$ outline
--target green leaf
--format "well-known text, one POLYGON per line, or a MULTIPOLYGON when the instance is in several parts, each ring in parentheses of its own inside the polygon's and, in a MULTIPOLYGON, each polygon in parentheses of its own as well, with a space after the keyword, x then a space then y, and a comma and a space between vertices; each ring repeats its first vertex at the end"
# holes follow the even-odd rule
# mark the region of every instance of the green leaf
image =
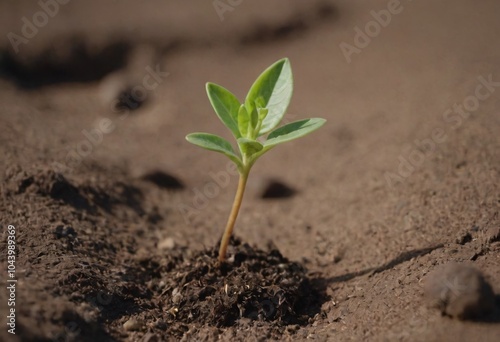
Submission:
POLYGON ((252 112, 251 111, 250 120, 250 125, 252 132, 255 130, 258 124, 259 119, 259 115, 257 109, 254 108, 252 112))
POLYGON ((217 115, 226 127, 230 129, 234 136, 237 138, 241 137, 240 131, 238 128, 238 112, 240 107, 240 103, 236 96, 226 89, 218 85, 210 82, 206 84, 206 89, 208 97, 217 115))
POLYGON ((259 108, 258 111, 259 120, 262 121, 264 120, 268 113, 268 109, 266 108, 259 108))
POLYGON ((238 140, 238 144, 243 154, 247 156, 250 156, 262 150, 263 146, 260 142, 253 140, 245 138, 239 138, 238 140))
POLYGON ((293 79, 289 59, 285 58, 276 62, 263 72, 257 79, 252 86, 245 100, 245 104, 248 110, 255 106, 256 102, 260 106, 269 109, 268 113, 261 125, 259 135, 262 135, 272 130, 279 124, 285 113, 291 100, 293 89, 293 79))
POLYGON ((282 143, 296 139, 308 134, 321 127, 327 120, 320 118, 312 118, 293 122, 276 129, 269 134, 266 141, 265 140, 264 146, 266 149, 282 143))
POLYGON ((240 159, 234 151, 232 145, 228 141, 221 137, 213 134, 205 133, 191 133, 186 136, 186 140, 193 144, 206 149, 224 154, 228 157, 240 167, 242 164, 240 159))
POLYGON ((240 105, 242 106, 239 108, 238 117, 238 126, 241 136, 246 137, 248 136, 249 130, 250 120, 250 116, 244 105, 240 105))

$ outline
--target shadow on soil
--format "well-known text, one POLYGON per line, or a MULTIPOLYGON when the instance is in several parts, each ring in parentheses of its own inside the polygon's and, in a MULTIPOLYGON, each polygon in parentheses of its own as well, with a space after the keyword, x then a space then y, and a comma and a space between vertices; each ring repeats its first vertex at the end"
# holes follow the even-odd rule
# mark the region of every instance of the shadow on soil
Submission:
POLYGON ((477 322, 492 324, 499 324, 500 322, 500 294, 495 295, 495 309, 489 315, 482 317, 476 318, 472 321, 477 322))
POLYGON ((10 50, 0 51, 0 74, 14 82, 19 88, 30 89, 61 83, 90 82, 98 80, 110 73, 125 67, 126 59, 131 48, 129 43, 121 41, 114 42, 101 48, 91 48, 82 37, 74 36, 65 38, 55 39, 58 43, 53 45, 49 45, 39 53, 30 57, 20 56, 10 50))
POLYGON ((443 244, 439 244, 434 246, 426 248, 408 251, 402 253, 392 260, 378 267, 372 268, 368 268, 360 271, 352 272, 342 275, 329 278, 325 278, 324 280, 327 285, 329 284, 348 281, 354 278, 368 274, 372 275, 378 273, 391 269, 397 265, 410 260, 413 258, 423 256, 430 253, 435 250, 443 247, 443 244))

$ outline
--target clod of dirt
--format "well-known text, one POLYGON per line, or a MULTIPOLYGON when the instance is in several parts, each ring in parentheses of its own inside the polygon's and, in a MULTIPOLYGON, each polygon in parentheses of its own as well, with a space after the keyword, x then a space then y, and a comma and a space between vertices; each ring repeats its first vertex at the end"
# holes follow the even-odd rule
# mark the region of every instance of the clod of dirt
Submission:
POLYGON ((77 234, 73 227, 62 225, 57 225, 55 229, 54 230, 55 237, 58 239, 65 237, 75 237, 78 235, 77 234))
POLYGON ((291 197, 296 194, 296 190, 284 183, 279 181, 273 180, 268 180, 264 187, 260 196, 261 198, 265 199, 286 198, 291 197))
POLYGON ((71 205, 76 208, 89 208, 90 205, 88 201, 80 192, 78 188, 69 181, 61 174, 51 169, 46 168, 38 169, 34 169, 27 171, 17 168, 7 171, 6 178, 8 191, 18 194, 26 192, 33 193, 59 200, 71 205))
POLYGON ((177 178, 173 176, 162 171, 152 171, 141 176, 141 179, 152 183, 163 189, 176 190, 180 190, 185 188, 184 184, 177 178))
POLYGON ((228 262, 221 265, 217 265, 217 247, 201 252, 172 270, 164 279, 166 283, 163 293, 165 297, 163 306, 170 314, 170 324, 193 324, 223 326, 231 326, 249 319, 254 320, 273 322, 278 326, 293 324, 305 325, 320 309, 324 296, 312 285, 304 267, 283 257, 277 249, 267 252, 253 248, 233 239, 228 262))
POLYGON ((468 265, 455 263, 450 263, 439 267, 428 274, 425 280, 424 287, 425 294, 431 306, 435 307, 441 310, 442 314, 461 319, 474 319, 479 318, 489 313, 494 308, 495 302, 495 297, 492 289, 490 285, 485 279, 481 272, 474 267, 468 265))

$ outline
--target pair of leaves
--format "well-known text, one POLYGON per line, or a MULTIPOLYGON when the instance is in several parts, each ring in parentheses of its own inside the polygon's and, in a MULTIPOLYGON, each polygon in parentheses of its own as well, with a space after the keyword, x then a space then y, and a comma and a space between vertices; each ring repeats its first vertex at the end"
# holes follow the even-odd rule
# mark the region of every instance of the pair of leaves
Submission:
MULTIPOLYGON (((259 142, 243 138, 237 140, 242 149, 242 152, 251 155, 257 154, 259 156, 266 152, 276 145, 299 138, 308 134, 321 127, 327 120, 320 118, 311 118, 290 123, 275 130, 270 133, 267 140, 262 144, 259 142)), ((207 133, 192 133, 187 136, 187 140, 192 143, 206 149, 222 153, 227 156, 241 168, 243 165, 241 160, 234 151, 232 145, 226 140, 219 136, 207 133)))
POLYGON ((276 129, 283 117, 290 102, 293 90, 293 79, 289 61, 285 58, 273 64, 260 75, 252 86, 243 104, 227 89, 212 83, 207 83, 207 93, 210 101, 217 115, 226 127, 232 132, 238 143, 242 158, 235 152, 231 144, 222 137, 207 133, 194 133, 187 135, 186 140, 198 146, 224 154, 237 164, 240 171, 247 170, 256 159, 276 145, 299 138, 321 127, 326 120, 318 118, 307 119, 293 122, 276 129), (269 133, 266 140, 262 143, 255 138, 269 133))
POLYGON ((260 117, 257 106, 266 110, 266 114, 259 129, 258 136, 268 133, 280 123, 287 109, 291 99, 293 90, 293 80, 291 68, 289 60, 285 58, 278 61, 265 70, 257 79, 251 87, 243 105, 241 105, 236 96, 226 89, 218 85, 211 83, 206 83, 207 94, 212 105, 217 115, 226 127, 228 127, 235 137, 237 139, 248 135, 248 128, 255 128, 256 122, 260 117))

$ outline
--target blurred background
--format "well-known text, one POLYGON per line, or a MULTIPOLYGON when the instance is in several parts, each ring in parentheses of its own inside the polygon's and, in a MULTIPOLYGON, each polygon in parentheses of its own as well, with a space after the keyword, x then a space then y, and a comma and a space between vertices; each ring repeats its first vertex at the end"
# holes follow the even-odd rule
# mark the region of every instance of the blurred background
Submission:
MULTIPOLYGON (((172 222, 159 227, 179 236, 178 223, 203 227, 202 235, 185 234, 184 239, 215 242, 226 218, 227 205, 233 196, 235 176, 228 185, 220 188, 216 199, 196 197, 226 166, 227 160, 185 143, 185 134, 204 130, 232 138, 213 113, 204 91, 207 80, 231 89, 242 101, 248 88, 263 69, 282 57, 290 57, 295 81, 294 95, 286 121, 309 117, 325 117, 329 123, 315 134, 280 148, 259 161, 249 185, 249 201, 259 209, 241 217, 242 223, 256 228, 240 231, 249 240, 283 239, 306 221, 320 222, 316 229, 330 233, 332 220, 345 222, 338 234, 360 230, 360 223, 377 217, 387 225, 387 214, 382 219, 377 208, 391 198, 400 205, 403 194, 421 188, 426 181, 431 189, 444 183, 449 171, 469 158, 468 166, 477 166, 475 184, 489 184, 497 178, 495 169, 499 98, 494 84, 489 86, 492 95, 464 114, 454 107, 465 102, 483 79, 497 80, 500 52, 495 38, 500 4, 494 0, 477 3, 465 0, 450 2, 416 1, 270 1, 77 1, 49 0, 41 1, 1 1, 0 91, 1 107, 2 169, 14 164, 24 168, 39 164, 83 182, 101 172, 118 172, 134 179, 150 179, 166 188, 182 184, 186 189, 167 198, 161 208, 172 222), (270 208, 258 197, 277 181, 299 196, 270 208), (292 227, 257 233, 276 216, 280 227, 292 227), (431 146, 420 143, 433 137, 437 129, 445 138, 431 146), (295 209, 309 202, 307 213, 295 209), (186 220, 185 205, 194 209, 186 220)), ((283 246, 292 254, 295 246, 283 246)))
MULTIPOLYGON (((176 243, 198 249, 216 244, 224 226, 236 184, 236 177, 212 190, 221 175, 228 175, 226 158, 189 145, 184 138, 188 132, 205 131, 231 138, 210 107, 204 85, 209 81, 225 86, 243 100, 252 82, 268 66, 282 57, 289 57, 294 75, 294 94, 286 121, 322 116, 329 122, 316 133, 273 150, 255 166, 235 232, 246 241, 265 247, 271 239, 288 258, 309 261, 308 266, 334 277, 379 266, 405 252, 452 241, 461 228, 479 227, 477 234, 498 223, 500 96, 500 46, 498 42, 500 2, 495 0, 414 1, 284 0, 195 0, 119 0, 1 0, 0 11, 0 172, 7 175, 3 185, 7 189, 21 179, 37 180, 42 169, 64 176, 73 188, 66 194, 55 196, 72 205, 85 220, 85 202, 113 214, 105 219, 128 232, 147 226, 143 243, 156 246, 169 237, 176 243), (277 199, 267 200, 263 194, 278 183, 277 199), (121 212, 120 204, 135 210, 121 212)), ((416 309, 391 297, 383 280, 378 288, 358 301, 360 321, 371 315, 371 303, 381 299, 396 309, 382 319, 374 319, 385 337, 390 328, 396 337, 416 309)), ((411 285, 416 292, 420 266, 415 266, 411 285)), ((371 286, 373 278, 352 286, 359 290, 371 286)), ((499 271, 484 261, 483 265, 498 280, 499 271)), ((450 257, 444 252, 432 260, 450 257)), ((19 205, 33 201, 22 197, 19 205)))
MULTIPOLYGON (((225 86, 243 100, 247 89, 264 68, 282 57, 290 57, 296 86, 286 121, 309 117, 325 117, 329 123, 315 134, 275 150, 256 165, 249 187, 249 203, 258 209, 241 216, 241 224, 253 227, 240 232, 251 241, 263 242, 269 239, 284 241, 295 229, 316 221, 316 230, 329 234, 334 231, 341 235, 359 231, 363 236, 373 220, 387 227, 391 205, 409 206, 404 197, 423 187, 435 189, 457 180, 448 176, 459 165, 476 168, 463 173, 483 192, 497 179, 497 137, 499 96, 495 92, 500 50, 496 41, 500 4, 496 1, 374 1, 368 2, 335 0, 287 1, 80 1, 0 1, 1 139, 1 169, 6 170, 13 164, 25 169, 37 164, 81 181, 117 173, 136 179, 144 179, 163 187, 185 187, 158 204, 168 218, 159 228, 201 244, 216 241, 233 194, 235 179, 219 189, 216 198, 196 198, 218 173, 225 170, 227 161, 221 156, 212 154, 185 143, 184 136, 193 131, 207 131, 231 138, 212 111, 203 88, 207 80, 225 86), (297 197, 270 207, 258 197, 277 181, 297 197), (489 80, 487 99, 465 103, 482 81, 489 80), (179 232, 178 225, 188 224, 204 228, 200 234, 179 232), (276 216, 282 229, 260 230, 276 216), (435 130, 441 139, 430 145, 421 142, 434 138, 435 130), (186 221, 185 205, 193 210, 186 221), (457 104, 470 108, 461 114, 457 104), (297 210, 308 202, 308 211, 297 210), (344 222, 332 228, 332 221, 344 222)), ((395 249, 408 244, 405 230, 395 230, 395 249)), ((428 242, 425 234, 410 243, 415 246, 428 242)), ((408 216, 395 225, 412 225, 408 216)), ((293 255, 296 246, 280 246, 293 255)))

